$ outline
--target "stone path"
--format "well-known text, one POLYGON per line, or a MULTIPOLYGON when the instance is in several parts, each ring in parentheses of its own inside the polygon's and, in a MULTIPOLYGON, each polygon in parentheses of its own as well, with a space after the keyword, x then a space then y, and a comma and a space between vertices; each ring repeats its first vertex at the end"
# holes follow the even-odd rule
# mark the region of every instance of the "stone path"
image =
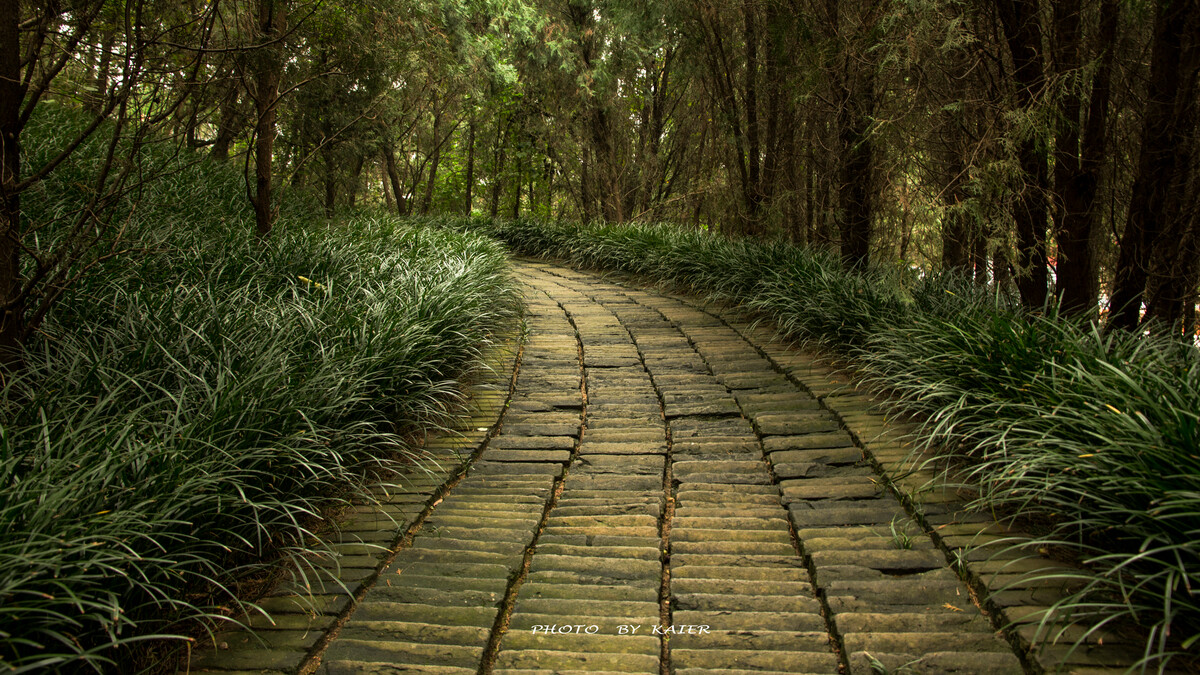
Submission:
MULTIPOLYGON (((506 413, 501 392, 487 394, 465 437, 432 444, 448 467, 387 496, 381 508, 361 508, 343 529, 339 583, 320 583, 306 604, 289 588, 268 603, 279 622, 261 633, 262 644, 243 633, 220 637, 220 648, 195 658, 188 672, 323 673, 498 673, 528 675, 577 672, 706 675, 905 672, 998 674, 1040 671, 1050 657, 1078 672, 1106 672, 1088 650, 1033 659, 1013 647, 971 600, 987 583, 968 589, 947 561, 970 558, 979 571, 1026 572, 961 550, 981 536, 1003 535, 987 522, 958 515, 955 495, 904 492, 925 476, 899 477, 904 427, 883 422, 869 398, 845 389, 832 370, 779 343, 735 314, 720 317, 684 300, 543 263, 520 263, 517 270, 526 287, 529 332, 506 413), (466 459, 461 479, 452 458, 466 459)), ((988 607, 994 612, 1036 604, 1023 595, 988 607)), ((1008 638, 1022 646, 1020 630, 1008 638)))

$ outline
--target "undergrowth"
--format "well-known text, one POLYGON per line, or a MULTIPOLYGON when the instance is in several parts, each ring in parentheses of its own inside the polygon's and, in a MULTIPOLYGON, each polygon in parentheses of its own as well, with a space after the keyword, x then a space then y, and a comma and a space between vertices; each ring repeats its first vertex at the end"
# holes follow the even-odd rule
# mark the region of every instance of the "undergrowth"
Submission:
MULTIPOLYGON (((237 583, 281 557, 301 563, 323 547, 309 528, 321 511, 366 493, 365 476, 422 461, 404 440, 419 425, 443 425, 455 411, 461 381, 482 369, 481 350, 513 325, 519 308, 501 246, 483 237, 410 226, 392 219, 362 216, 332 225, 286 213, 267 242, 256 240, 237 168, 162 154, 149 158, 164 177, 124 197, 124 247, 137 251, 105 261, 65 294, 24 354, 24 368, 5 378, 0 394, 0 671, 133 670, 137 643, 180 636, 188 625, 251 607, 237 597, 237 583)), ((72 181, 88 171, 86 151, 25 205, 31 221, 49 222, 76 207, 72 181)))
MULTIPOLYGON (((1122 618, 1141 624, 1147 635, 1140 670, 1165 670, 1175 657, 1194 658, 1200 635, 1200 353, 1192 346, 1123 333, 1106 334, 1089 323, 1059 316, 1053 307, 1038 315, 1024 312, 1015 299, 950 275, 921 276, 893 268, 846 272, 835 258, 784 243, 727 238, 663 225, 600 225, 459 219, 442 225, 490 234, 520 254, 565 260, 581 266, 632 273, 752 309, 773 320, 788 337, 814 342, 852 358, 868 383, 894 394, 900 408, 925 420, 919 437, 936 462, 967 463, 969 479, 981 491, 970 507, 1051 526, 1039 543, 1059 545, 1075 552, 1088 571, 1046 573, 1041 580, 1074 589, 1060 603, 1046 610, 1043 634, 1053 637, 1056 620, 1082 625, 1093 640, 1122 618)), ((1020 540, 1013 547, 1027 551, 1028 540, 1020 540)))

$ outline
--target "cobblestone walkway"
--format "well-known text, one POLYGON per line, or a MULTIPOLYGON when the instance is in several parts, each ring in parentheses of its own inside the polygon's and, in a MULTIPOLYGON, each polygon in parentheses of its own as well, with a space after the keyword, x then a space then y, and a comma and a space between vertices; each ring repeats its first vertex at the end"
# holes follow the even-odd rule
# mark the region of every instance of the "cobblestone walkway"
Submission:
MULTIPOLYGON (((195 658, 189 672, 320 673, 500 673, 526 675, 575 672, 704 675, 906 672, 933 673, 1019 673, 1040 670, 1038 658, 1023 660, 972 601, 972 593, 947 562, 973 540, 1002 533, 980 519, 959 520, 952 497, 928 493, 905 506, 894 495, 921 475, 910 475, 888 490, 884 476, 901 462, 900 433, 871 412, 872 400, 852 392, 838 396, 843 383, 808 356, 772 342, 768 334, 678 299, 543 263, 519 263, 518 272, 527 289, 528 337, 506 413, 500 391, 483 396, 484 410, 464 439, 433 444, 446 458, 470 456, 463 476, 450 468, 388 495, 381 509, 362 508, 343 530, 340 584, 325 583, 308 602, 285 593, 267 603, 280 614, 256 642, 244 635, 221 636, 218 649, 195 658), (909 514, 924 507, 921 525, 909 514)), ((981 556, 978 571, 1024 572, 981 556)), ((1080 649, 1075 672, 1104 672, 1080 649)), ((1035 603, 1019 593, 1009 607, 1035 603)))

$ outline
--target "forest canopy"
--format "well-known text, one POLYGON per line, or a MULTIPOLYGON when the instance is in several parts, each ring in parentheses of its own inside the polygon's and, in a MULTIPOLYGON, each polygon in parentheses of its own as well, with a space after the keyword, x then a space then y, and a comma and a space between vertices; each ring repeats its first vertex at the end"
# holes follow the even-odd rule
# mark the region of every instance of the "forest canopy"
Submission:
POLYGON ((223 0, 188 2, 91 0, 11 2, 0 8, 0 127, 4 131, 0 289, 6 301, 0 340, 8 349, 28 339, 60 293, 95 259, 119 248, 122 229, 105 206, 149 179, 137 171, 136 153, 151 143, 195 151, 242 166, 260 237, 269 235, 281 195, 296 190, 318 194, 327 215, 370 202, 402 214, 470 213, 547 219, 668 222, 709 231, 786 239, 838 252, 846 263, 956 270, 978 281, 1016 290, 1030 309, 1058 301, 1070 312, 1107 317, 1112 326, 1133 330, 1145 318, 1158 334, 1195 334, 1199 271, 1197 138, 1200 11, 1197 1, 1035 0, 862 2, 842 0, 714 0, 644 3, 619 0, 223 0), (52 225, 22 219, 21 200, 103 124, 113 129, 111 151, 88 189, 88 206, 52 225), (18 148, 29 120, 49 104, 77 109, 89 122, 61 138, 43 163, 22 165, 18 148))

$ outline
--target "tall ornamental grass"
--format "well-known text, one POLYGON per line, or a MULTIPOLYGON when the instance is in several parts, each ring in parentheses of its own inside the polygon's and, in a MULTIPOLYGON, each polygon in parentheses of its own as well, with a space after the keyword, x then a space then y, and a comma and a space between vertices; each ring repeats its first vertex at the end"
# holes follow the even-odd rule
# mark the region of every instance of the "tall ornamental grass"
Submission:
POLYGON ((963 465, 981 494, 970 507, 1046 526, 1041 542, 1072 550, 1088 571, 1051 573, 1042 580, 1063 583, 1071 593, 1046 613, 1044 628, 1051 639, 1061 633, 1049 630, 1054 622, 1070 620, 1095 637, 1125 618, 1145 628, 1144 669, 1166 669, 1169 663, 1194 660, 1200 638, 1200 354, 1193 346, 1122 333, 1107 334, 1088 323, 1059 316, 1052 308, 1037 316, 1022 311, 1015 299, 949 275, 920 276, 896 270, 845 271, 834 257, 781 243, 728 238, 662 225, 602 225, 476 220, 453 222, 451 226, 488 233, 521 254, 566 260, 577 265, 638 274, 758 311, 773 320, 790 337, 815 342, 853 358, 869 383, 892 392, 900 409, 925 419, 919 437, 936 459, 963 465))
MULTIPOLYGON (((409 226, 394 220, 362 216, 337 225, 283 218, 266 243, 253 238, 239 178, 223 167, 160 156, 167 177, 128 197, 126 241, 139 251, 108 260, 66 293, 25 353, 23 370, 7 374, 0 390, 0 672, 132 671, 136 642, 179 635, 192 622, 242 607, 237 585, 280 556, 300 561, 323 546, 310 535, 320 513, 364 491, 369 476, 421 461, 406 441, 419 426, 444 424, 454 412, 462 381, 482 369, 481 350, 513 326, 519 309, 501 246, 483 237, 409 226)), ((30 218, 72 208, 70 185, 57 193, 51 183, 42 202, 30 205, 30 218)))

